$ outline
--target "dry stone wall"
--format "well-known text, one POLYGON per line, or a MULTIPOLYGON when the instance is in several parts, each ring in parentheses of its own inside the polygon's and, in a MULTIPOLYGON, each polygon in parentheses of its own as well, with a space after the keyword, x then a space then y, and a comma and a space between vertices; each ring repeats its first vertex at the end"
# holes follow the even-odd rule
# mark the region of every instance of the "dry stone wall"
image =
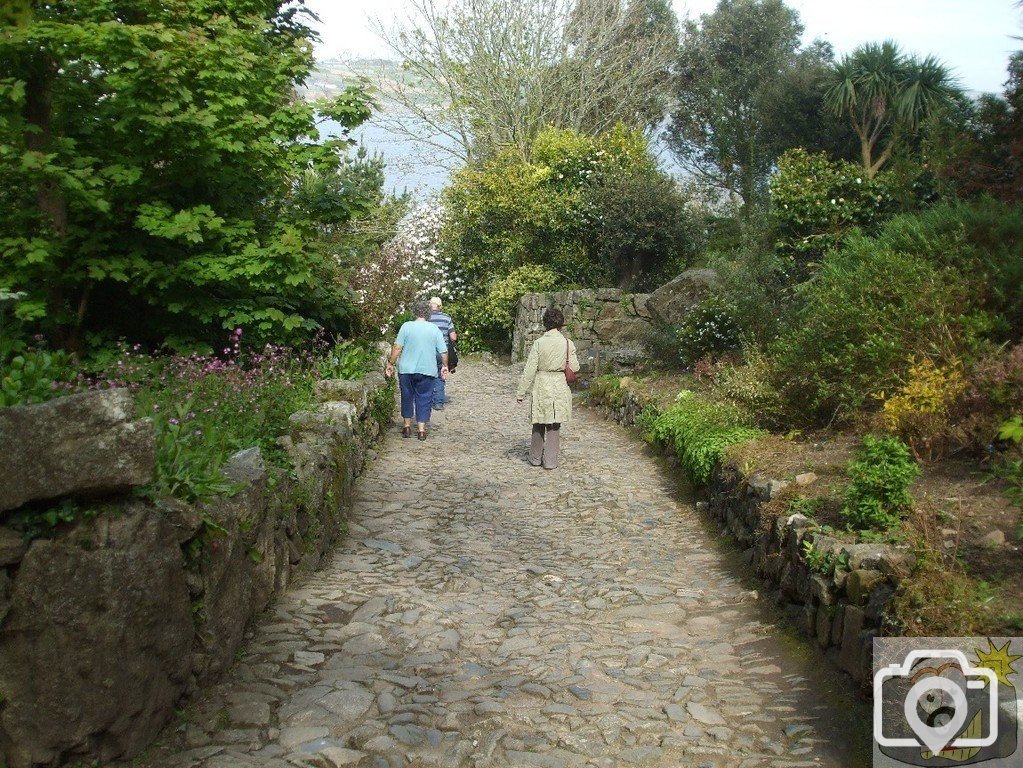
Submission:
MULTIPOLYGON (((215 679, 232 664, 250 619, 268 607, 300 571, 319 567, 344 527, 353 485, 381 428, 373 404, 394 397, 381 375, 358 382, 322 382, 317 390, 318 404, 291 417, 291 433, 281 441, 295 467, 291 474, 266 466, 257 447, 234 455, 223 470, 239 490, 197 507, 178 502, 121 501, 112 512, 70 526, 51 539, 37 539, 27 544, 18 532, 0 526, 0 763, 13 768, 129 758, 141 752, 167 722, 180 699, 215 679)), ((0 424, 32 424, 31 407, 0 412, 0 424)), ((115 392, 104 399, 118 404, 119 423, 131 423, 130 395, 115 392)), ((108 491, 128 487, 152 476, 152 446, 141 453, 149 468, 130 482, 104 486, 108 491)), ((33 433, 5 432, 16 452, 33 433)), ((67 414, 69 405, 56 400, 49 410, 67 414)), ((86 441, 88 428, 64 426, 86 441)), ((98 468, 85 477, 94 492, 98 468)), ((139 429, 121 430, 136 440, 139 429)), ((64 483, 62 492, 74 492, 73 484, 64 483)))
POLYGON ((556 307, 565 314, 565 333, 575 342, 584 375, 593 376, 609 373, 628 373, 640 367, 648 356, 648 344, 652 332, 684 322, 690 312, 709 296, 719 281, 717 273, 710 269, 692 269, 682 273, 650 294, 628 294, 619 289, 601 289, 527 294, 521 297, 513 330, 512 362, 522 362, 528 355, 531 344, 545 332, 542 321, 544 311, 549 307, 556 307))
MULTIPOLYGON (((801 514, 771 515, 767 504, 793 482, 812 482, 811 473, 796 476, 796 480, 769 477, 755 473, 747 475, 738 467, 727 463, 715 467, 705 500, 695 506, 721 525, 743 548, 745 557, 768 588, 779 607, 793 617, 802 631, 824 650, 829 659, 861 686, 871 680, 872 640, 882 632, 883 614, 900 580, 909 574, 914 564, 911 553, 879 544, 852 544, 825 534, 815 522, 801 514), (828 563, 828 567, 812 569, 805 548, 810 547, 819 561, 828 563)), ((623 386, 612 402, 592 398, 590 402, 608 417, 625 425, 633 425, 646 403, 640 395, 623 386)), ((674 447, 666 446, 667 455, 674 460, 674 447)))
POLYGON ((556 307, 564 313, 566 321, 564 331, 575 343, 583 372, 589 374, 625 371, 635 368, 646 356, 646 341, 651 329, 651 318, 646 306, 648 294, 628 294, 618 289, 567 291, 548 294, 528 294, 521 297, 513 335, 512 362, 523 361, 528 355, 531 344, 545 332, 542 322, 543 313, 549 307, 556 307))
POLYGON ((0 408, 0 446, 7 448, 0 451, 0 512, 14 509, 28 502, 57 498, 64 495, 102 495, 125 490, 148 483, 152 477, 154 462, 154 431, 150 419, 135 419, 133 399, 127 390, 106 390, 80 393, 35 406, 0 408))

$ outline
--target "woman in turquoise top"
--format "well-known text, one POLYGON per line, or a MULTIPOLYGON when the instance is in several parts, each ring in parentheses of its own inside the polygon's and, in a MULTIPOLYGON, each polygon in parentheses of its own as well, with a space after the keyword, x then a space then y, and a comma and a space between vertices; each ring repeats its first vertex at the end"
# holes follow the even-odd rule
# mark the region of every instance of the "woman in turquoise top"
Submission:
POLYGON ((426 425, 430 420, 432 398, 437 371, 437 356, 441 357, 442 364, 440 373, 442 377, 447 375, 447 345, 443 335, 436 325, 429 321, 431 310, 428 302, 418 301, 412 307, 415 320, 406 322, 401 326, 391 352, 385 373, 389 378, 393 373, 396 362, 401 396, 401 411, 404 422, 402 431, 403 437, 411 437, 411 425, 414 418, 417 423, 419 440, 426 440, 426 425))

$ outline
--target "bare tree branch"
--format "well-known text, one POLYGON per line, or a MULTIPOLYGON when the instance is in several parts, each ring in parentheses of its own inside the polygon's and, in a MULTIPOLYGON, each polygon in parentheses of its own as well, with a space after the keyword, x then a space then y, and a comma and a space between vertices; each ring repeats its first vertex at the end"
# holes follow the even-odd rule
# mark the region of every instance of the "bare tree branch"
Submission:
POLYGON ((646 11, 648 0, 510 0, 451 0, 442 7, 434 0, 411 0, 408 21, 390 30, 377 23, 376 31, 402 62, 404 77, 378 84, 385 101, 396 105, 395 113, 383 117, 389 129, 449 152, 457 162, 472 162, 511 146, 525 158, 537 133, 546 127, 569 128, 588 134, 603 133, 619 123, 643 129, 661 121, 669 94, 668 75, 677 51, 677 33, 673 24, 652 24, 646 11))

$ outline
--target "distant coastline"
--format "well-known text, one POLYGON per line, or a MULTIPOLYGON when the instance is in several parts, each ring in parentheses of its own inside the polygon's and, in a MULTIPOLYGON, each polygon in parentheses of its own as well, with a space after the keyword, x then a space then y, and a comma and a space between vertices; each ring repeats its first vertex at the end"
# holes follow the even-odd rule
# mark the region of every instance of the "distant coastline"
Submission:
MULTIPOLYGON (((445 146, 454 146, 449 138, 437 135, 418 118, 412 115, 383 115, 384 105, 369 120, 350 135, 372 154, 380 154, 385 162, 385 192, 397 194, 407 191, 417 200, 424 200, 441 192, 450 180, 452 159, 448 154, 411 136, 429 136, 431 142, 445 146), (399 132, 393 127, 394 122, 405 123, 409 132, 399 132)), ((318 62, 302 93, 305 98, 312 99, 335 96, 346 86, 369 82, 376 91, 376 83, 399 80, 404 75, 398 62, 382 59, 366 59, 352 62, 329 60, 318 62)), ((651 148, 664 170, 678 179, 685 175, 672 159, 661 139, 655 137, 651 142, 651 148)), ((323 137, 339 136, 341 126, 327 119, 319 125, 323 137)), ((423 89, 424 101, 429 95, 423 89)))
MULTIPOLYGON (((372 154, 380 154, 385 162, 385 191, 394 194, 409 192, 415 199, 422 200, 437 194, 447 185, 451 173, 450 160, 441 152, 394 129, 393 122, 405 122, 415 135, 432 135, 435 142, 445 143, 444 137, 438 137, 414 116, 388 116, 386 120, 381 111, 376 111, 371 119, 350 134, 372 154)), ((369 80, 374 84, 400 79, 403 74, 397 62, 381 59, 368 59, 349 63, 336 60, 318 62, 316 70, 307 82, 303 95, 310 99, 334 96, 344 87, 369 80)), ((339 136, 341 126, 327 119, 319 125, 323 137, 339 136)))

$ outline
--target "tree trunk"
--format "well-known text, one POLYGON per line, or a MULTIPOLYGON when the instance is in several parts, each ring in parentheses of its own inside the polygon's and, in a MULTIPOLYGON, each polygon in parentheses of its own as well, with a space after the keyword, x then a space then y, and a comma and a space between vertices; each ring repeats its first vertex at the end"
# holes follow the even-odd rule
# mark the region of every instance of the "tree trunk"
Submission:
MULTIPOLYGON (((29 79, 26 85, 26 100, 23 111, 24 119, 37 130, 25 133, 25 147, 30 151, 44 153, 48 151, 52 136, 52 78, 55 68, 52 62, 46 60, 29 79)), ((66 236, 68 220, 67 202, 58 185, 52 181, 45 181, 39 185, 37 192, 37 206, 43 221, 47 222, 58 237, 66 236)))
MULTIPOLYGON (((49 58, 45 57, 38 60, 26 85, 26 100, 23 109, 23 118, 34 130, 26 131, 24 141, 26 149, 31 152, 47 153, 51 145, 53 108, 52 101, 52 85, 57 67, 49 58)), ((74 346, 81 343, 80 322, 77 312, 73 321, 69 321, 64 280, 68 266, 66 256, 55 260, 56 274, 48 289, 47 310, 48 319, 52 323, 51 340, 57 346, 75 351, 74 346)), ((68 225, 68 212, 67 201, 59 185, 54 180, 42 180, 36 191, 36 205, 42 227, 49 229, 53 238, 58 244, 66 238, 68 225)))

